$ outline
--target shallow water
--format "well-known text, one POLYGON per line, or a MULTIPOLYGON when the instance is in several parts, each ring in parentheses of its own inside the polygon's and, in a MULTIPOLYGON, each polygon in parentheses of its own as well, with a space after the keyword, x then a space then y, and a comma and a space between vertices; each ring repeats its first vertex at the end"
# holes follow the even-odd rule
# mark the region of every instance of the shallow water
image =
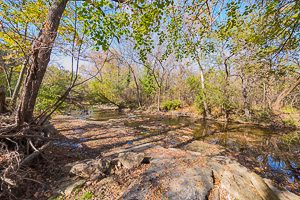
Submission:
POLYGON ((123 112, 116 110, 100 110, 102 111, 95 110, 90 113, 87 119, 89 120, 104 121, 110 120, 113 119, 118 119, 123 118, 128 116, 123 112))
POLYGON ((59 141, 55 141, 53 144, 53 145, 63 147, 68 147, 74 149, 82 148, 83 147, 80 143, 69 141, 71 140, 63 140, 59 141))
POLYGON ((215 122, 211 122, 209 123, 204 123, 195 125, 194 130, 194 136, 198 139, 214 144, 220 145, 226 148, 226 154, 237 158, 240 163, 253 170, 266 178, 269 178, 273 180, 282 187, 299 194, 300 192, 300 136, 299 132, 293 131, 283 133, 282 131, 263 128, 255 126, 231 123, 226 125, 215 122))
POLYGON ((236 158, 240 163, 266 178, 270 178, 280 186, 300 195, 300 133, 295 131, 290 131, 274 130, 252 125, 233 123, 222 123, 215 121, 207 121, 197 120, 187 117, 173 117, 138 114, 126 113, 119 112, 118 110, 110 110, 100 111, 96 111, 88 112, 80 117, 88 120, 105 121, 120 119, 125 119, 125 126, 133 127, 143 133, 155 133, 159 132, 164 133, 160 130, 168 130, 169 127, 178 128, 179 133, 182 127, 187 127, 193 132, 184 134, 193 135, 195 139, 205 141, 212 144, 217 144, 223 146, 226 150, 225 155, 236 158))

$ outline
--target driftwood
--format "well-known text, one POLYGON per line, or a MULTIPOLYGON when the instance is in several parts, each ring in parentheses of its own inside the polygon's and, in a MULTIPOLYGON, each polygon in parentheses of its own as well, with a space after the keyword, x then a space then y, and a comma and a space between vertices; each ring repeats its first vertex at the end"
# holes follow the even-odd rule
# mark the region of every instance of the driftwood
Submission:
POLYGON ((5 88, 2 84, 0 87, 0 113, 2 113, 6 112, 6 97, 5 88))

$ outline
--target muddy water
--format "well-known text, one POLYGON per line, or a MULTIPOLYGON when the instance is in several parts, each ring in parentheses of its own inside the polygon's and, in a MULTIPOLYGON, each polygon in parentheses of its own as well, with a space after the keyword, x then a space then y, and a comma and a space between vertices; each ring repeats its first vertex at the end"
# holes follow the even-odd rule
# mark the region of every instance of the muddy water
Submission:
POLYGON ((227 156, 236 158, 241 164, 249 168, 262 176, 273 180, 280 186, 300 195, 300 133, 296 131, 277 130, 277 131, 252 125, 239 124, 235 123, 230 123, 226 124, 215 121, 207 121, 197 120, 187 117, 173 117, 137 114, 120 113, 116 110, 106 110, 104 111, 94 111, 90 112, 86 115, 82 115, 84 119, 91 120, 104 121, 120 119, 125 121, 125 126, 133 127, 142 133, 156 133, 164 128, 172 127, 183 134, 193 135, 195 139, 205 141, 209 143, 216 144, 223 146, 226 150, 224 154, 227 156), (190 130, 190 132, 182 131, 182 127, 190 130), (148 127, 152 125, 154 129, 148 127))

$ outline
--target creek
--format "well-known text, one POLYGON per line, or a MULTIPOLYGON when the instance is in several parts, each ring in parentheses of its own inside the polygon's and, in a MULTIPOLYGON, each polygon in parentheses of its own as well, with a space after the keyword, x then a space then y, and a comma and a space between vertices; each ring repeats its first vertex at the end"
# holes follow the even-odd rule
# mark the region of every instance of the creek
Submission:
POLYGON ((296 130, 275 130, 270 128, 266 128, 255 125, 235 123, 231 122, 227 123, 217 121, 196 119, 190 117, 182 116, 153 115, 133 112, 133 113, 118 112, 117 110, 95 110, 85 112, 77 113, 77 116, 86 120, 99 121, 103 122, 113 120, 119 120, 123 121, 125 126, 132 128, 144 135, 154 134, 158 132, 165 133, 169 128, 184 135, 192 136, 196 140, 200 140, 212 144, 217 144, 225 148, 223 155, 237 159, 239 163, 245 166, 265 178, 272 179, 279 187, 284 188, 297 194, 300 194, 300 133, 296 130))

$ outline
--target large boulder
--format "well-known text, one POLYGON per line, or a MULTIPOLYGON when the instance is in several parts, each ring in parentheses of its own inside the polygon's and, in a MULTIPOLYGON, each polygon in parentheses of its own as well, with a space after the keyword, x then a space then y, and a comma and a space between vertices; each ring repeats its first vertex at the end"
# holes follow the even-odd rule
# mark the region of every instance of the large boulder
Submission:
POLYGON ((269 187, 260 176, 250 171, 246 168, 242 166, 238 163, 234 161, 228 161, 224 156, 224 160, 227 160, 227 164, 221 163, 219 158, 218 161, 212 160, 208 162, 208 165, 211 166, 212 171, 214 180, 214 186, 212 190, 213 192, 209 195, 216 196, 214 193, 221 194, 231 199, 250 200, 263 200, 263 199, 267 200, 269 199, 276 200, 280 199, 277 196, 269 187))

